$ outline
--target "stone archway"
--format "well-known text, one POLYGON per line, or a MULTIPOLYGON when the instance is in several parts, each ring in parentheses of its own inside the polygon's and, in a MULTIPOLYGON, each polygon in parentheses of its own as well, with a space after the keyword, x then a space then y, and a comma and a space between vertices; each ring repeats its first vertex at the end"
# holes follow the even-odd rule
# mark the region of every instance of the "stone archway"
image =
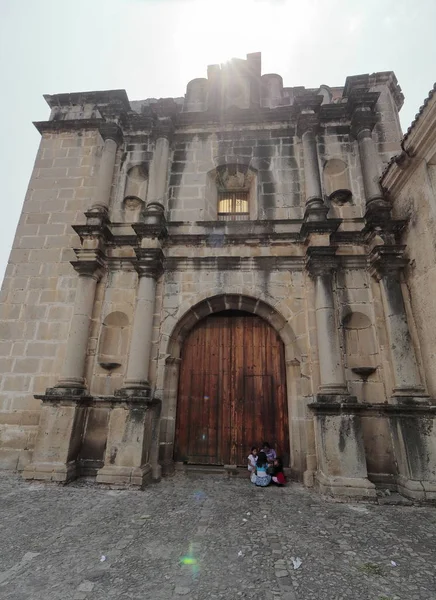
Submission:
POLYGON ((291 467, 294 476, 302 480, 305 472, 314 468, 312 456, 316 455, 312 440, 312 423, 303 416, 303 411, 298 408, 301 403, 300 379, 301 375, 300 366, 301 356, 295 335, 289 322, 274 308, 262 300, 239 294, 221 294, 203 300, 189 308, 179 320, 169 337, 167 345, 167 357, 165 366, 163 406, 160 435, 160 463, 164 474, 171 474, 174 468, 173 458, 180 364, 182 347, 187 335, 199 321, 212 314, 228 310, 240 310, 256 315, 268 322, 278 334, 283 342, 285 351, 287 400, 290 426, 290 445, 291 467))

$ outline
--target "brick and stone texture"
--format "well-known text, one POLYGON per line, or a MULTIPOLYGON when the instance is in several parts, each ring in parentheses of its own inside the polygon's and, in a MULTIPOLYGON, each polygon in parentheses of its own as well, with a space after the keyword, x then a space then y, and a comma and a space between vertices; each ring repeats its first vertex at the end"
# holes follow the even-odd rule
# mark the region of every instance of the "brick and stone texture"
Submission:
POLYGON ((67 481, 83 474, 96 475, 100 483, 139 486, 174 471, 173 455, 179 374, 184 338, 203 317, 224 310, 242 310, 262 317, 278 332, 284 344, 292 476, 329 494, 375 498, 375 486, 383 484, 420 500, 436 500, 432 356, 436 342, 422 319, 429 318, 431 303, 419 288, 431 270, 418 242, 422 228, 413 208, 405 246, 401 200, 394 210, 379 184, 379 177, 391 157, 401 150, 398 114, 404 99, 393 72, 347 77, 344 87, 284 87, 280 75, 262 75, 260 53, 228 65, 208 67, 208 78, 190 81, 185 97, 130 102, 124 90, 63 94, 45 97, 51 109, 49 121, 35 123, 42 137, 3 285, 1 310, 0 467, 23 470, 25 478, 67 481), (227 193, 235 204, 240 192, 247 203, 242 215, 227 215, 220 201, 227 193), (411 434, 408 418, 418 425, 411 434))

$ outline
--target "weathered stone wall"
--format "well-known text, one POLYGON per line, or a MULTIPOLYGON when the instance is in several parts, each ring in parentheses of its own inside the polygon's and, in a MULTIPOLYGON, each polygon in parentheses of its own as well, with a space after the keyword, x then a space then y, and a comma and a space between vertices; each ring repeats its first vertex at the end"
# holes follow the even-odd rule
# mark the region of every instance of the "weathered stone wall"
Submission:
POLYGON ((236 163, 249 164, 257 171, 257 204, 252 211, 255 219, 280 219, 301 218, 303 211, 301 190, 304 183, 300 145, 292 130, 284 129, 281 123, 281 129, 273 126, 269 129, 254 127, 243 127, 239 131, 234 129, 218 133, 205 131, 194 133, 181 133, 176 135, 169 184, 169 216, 171 221, 213 221, 217 219, 216 195, 211 192, 208 180, 212 171, 219 165, 236 163))
POLYGON ((435 164, 429 164, 422 159, 415 167, 399 193, 395 195, 394 204, 394 215, 398 218, 408 218, 408 224, 403 236, 403 241, 407 246, 407 256, 410 261, 405 274, 416 331, 419 339, 425 378, 429 394, 436 397, 436 305, 435 301, 436 295, 436 189, 435 164))
POLYGON ((83 222, 83 214, 90 206, 95 188, 95 173, 99 156, 99 135, 96 131, 86 130, 79 133, 47 133, 43 134, 25 199, 1 293, 0 318, 1 377, 0 398, 0 468, 23 468, 29 460, 39 418, 40 401, 33 397, 56 383, 65 353, 65 343, 70 324, 77 277, 70 263, 74 256, 73 250, 80 242, 71 227, 73 223, 83 222))

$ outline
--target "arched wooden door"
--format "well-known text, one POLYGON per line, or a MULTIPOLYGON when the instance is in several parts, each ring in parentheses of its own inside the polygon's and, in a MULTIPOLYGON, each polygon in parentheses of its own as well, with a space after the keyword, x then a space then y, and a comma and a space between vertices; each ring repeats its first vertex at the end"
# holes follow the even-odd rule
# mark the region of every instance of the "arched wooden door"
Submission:
POLYGON ((289 436, 285 373, 284 346, 276 331, 265 321, 258 316, 236 311, 225 311, 206 318, 197 324, 187 337, 183 346, 179 385, 175 448, 175 460, 195 464, 221 465, 226 464, 246 465, 248 455, 252 445, 259 445, 265 440, 274 445, 287 464, 289 457, 289 436))

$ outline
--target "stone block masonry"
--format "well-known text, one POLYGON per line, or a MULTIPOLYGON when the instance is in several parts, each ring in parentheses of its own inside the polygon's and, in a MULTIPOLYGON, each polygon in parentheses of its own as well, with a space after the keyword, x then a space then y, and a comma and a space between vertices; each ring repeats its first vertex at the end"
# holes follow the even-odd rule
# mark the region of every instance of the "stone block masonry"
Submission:
POLYGON ((259 53, 226 65, 208 67, 208 78, 189 82, 186 97, 130 102, 124 90, 63 94, 45 97, 52 111, 48 121, 35 123, 42 136, 1 293, 0 324, 0 468, 23 470, 24 478, 68 482, 82 475, 94 475, 98 483, 139 488, 175 471, 174 460, 209 466, 238 462, 258 435, 282 442, 279 450, 294 478, 337 497, 376 498, 376 485, 386 485, 418 500, 434 501, 433 436, 434 403, 428 394, 428 340, 407 289, 408 259, 402 237, 406 222, 393 217, 391 202, 379 184, 380 172, 401 143, 397 115, 404 99, 393 72, 349 77, 342 88, 283 87, 281 76, 262 74, 259 53), (191 363, 183 358, 196 334, 206 342, 191 363), (406 427, 408 416, 419 424, 417 440, 406 427), (189 390, 190 403, 181 398, 180 380, 189 390), (219 315, 229 319, 227 329, 216 324, 219 315), (274 354, 266 353, 271 335, 275 336, 274 354), (417 461, 417 447, 422 449, 428 463, 417 461), (212 371, 219 357, 223 372, 212 371), (192 412, 181 418, 180 405, 192 412), (197 373, 202 362, 210 367, 197 373))

